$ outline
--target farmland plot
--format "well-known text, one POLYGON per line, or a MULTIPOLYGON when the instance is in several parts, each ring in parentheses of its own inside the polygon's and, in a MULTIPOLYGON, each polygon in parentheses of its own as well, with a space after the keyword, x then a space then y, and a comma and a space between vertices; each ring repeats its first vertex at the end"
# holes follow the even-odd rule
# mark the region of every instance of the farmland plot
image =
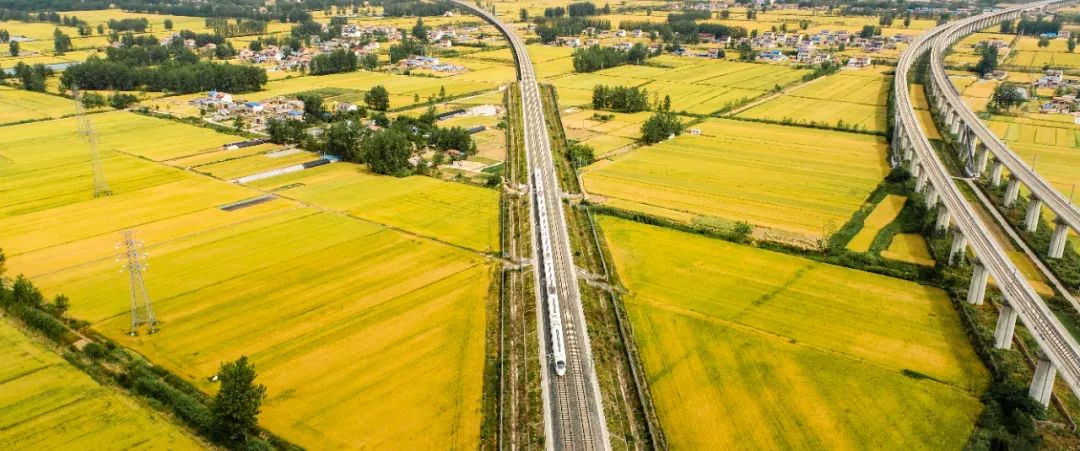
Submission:
POLYGON ((884 156, 887 147, 880 137, 839 132, 717 119, 696 125, 702 132, 701 136, 684 135, 657 145, 640 148, 609 161, 605 160, 586 168, 583 176, 586 191, 600 200, 608 197, 696 215, 700 218, 717 218, 731 222, 743 220, 755 225, 805 238, 818 237, 827 226, 837 227, 844 223, 889 171, 884 156))
POLYGON ((485 257, 464 247, 484 248, 497 237, 497 192, 428 178, 395 179, 359 172, 359 166, 342 164, 361 184, 330 170, 296 182, 311 192, 315 206, 286 197, 227 212, 220 207, 265 195, 264 191, 215 179, 170 166, 174 162, 217 158, 228 136, 173 122, 121 112, 95 115, 105 171, 114 195, 94 199, 87 150, 75 133, 74 120, 68 119, 4 127, 0 139, 0 240, 12 274, 26 273, 49 296, 60 292, 72 297, 70 315, 213 394, 217 386, 208 380, 222 362, 247 354, 259 368, 260 381, 270 387, 260 423, 290 440, 309 447, 446 449, 475 447, 479 437, 484 339, 484 310, 490 284, 490 266, 485 257), (162 331, 150 336, 129 337, 127 283, 113 259, 121 231, 133 228, 146 244, 152 268, 145 278, 162 331), (318 202, 356 210, 344 215, 318 202), (321 187, 315 179, 332 174, 321 187))
POLYGON ((0 125, 24 121, 57 118, 62 116, 75 114, 75 101, 57 96, 0 86, 0 125))
POLYGON ((735 244, 608 217, 599 218, 620 278, 632 294, 625 299, 662 427, 672 448, 799 449, 962 449, 982 408, 979 398, 990 378, 971 347, 944 291, 907 282, 735 244))
POLYGON ((884 132, 886 128, 886 118, 885 102, 891 82, 891 78, 875 72, 842 72, 809 83, 740 113, 739 117, 780 121, 790 120, 799 123, 814 123, 835 126, 842 122, 847 125, 857 127, 862 130, 884 132))
POLYGON ((152 412, 111 388, 103 387, 50 350, 28 338, 6 319, 0 319, 0 441, 8 450, 56 449, 202 449, 203 445, 158 413, 152 412))

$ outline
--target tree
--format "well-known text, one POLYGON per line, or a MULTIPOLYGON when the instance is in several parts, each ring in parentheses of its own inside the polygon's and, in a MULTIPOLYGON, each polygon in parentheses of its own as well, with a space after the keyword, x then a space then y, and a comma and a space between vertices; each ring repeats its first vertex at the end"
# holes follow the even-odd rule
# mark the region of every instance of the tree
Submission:
POLYGON ((408 175, 410 165, 408 160, 411 155, 411 143, 405 135, 397 130, 391 129, 386 129, 376 133, 364 141, 361 146, 361 160, 374 172, 378 174, 401 176, 408 175))
POLYGON ((1075 37, 1070 36, 1069 40, 1067 42, 1067 48, 1070 53, 1074 53, 1076 46, 1076 42, 1075 37))
POLYGON ((439 101, 441 102, 445 102, 447 97, 447 96, 444 84, 440 86, 439 95, 439 101))
POLYGON ((172 20, 170 19, 165 19, 163 23, 165 29, 168 30, 172 30, 174 25, 172 20))
POLYGON ((84 107, 88 109, 100 108, 106 106, 107 102, 106 98, 102 95, 97 93, 91 92, 86 92, 81 94, 81 101, 84 107))
POLYGON ((68 51, 72 50, 72 42, 70 37, 64 33, 58 28, 55 28, 53 36, 54 36, 54 49, 57 54, 63 54, 68 51))
POLYGON ((998 52, 997 48, 988 44, 981 47, 981 58, 975 69, 979 74, 981 76, 994 71, 998 65, 998 52))
POLYGON ((19 55, 20 51, 20 46, 18 41, 10 41, 9 44, 9 52, 11 56, 15 57, 19 55))
POLYGON ((234 119, 233 124, 233 128, 237 131, 242 131, 245 129, 246 125, 243 116, 237 115, 234 119))
POLYGON ((909 28, 912 20, 912 17, 910 13, 909 13, 904 16, 903 24, 904 28, 909 28))
POLYGON ((132 94, 116 92, 109 97, 109 104, 115 109, 124 109, 138 101, 138 98, 132 94))
POLYGON ((322 97, 315 95, 301 95, 297 97, 304 105, 304 119, 311 123, 322 121, 326 113, 323 103, 322 97))
POLYGON ((323 151, 348 161, 356 162, 360 161, 359 149, 362 133, 362 129, 358 121, 346 120, 336 122, 330 125, 322 135, 323 145, 323 151))
POLYGON ((384 111, 389 110, 389 94, 387 89, 381 85, 376 85, 367 92, 364 97, 365 104, 370 108, 375 110, 384 111))
POLYGON ((737 49, 740 53, 740 60, 747 61, 753 61, 757 58, 757 54, 753 50, 749 42, 743 42, 739 44, 737 49))
POLYGON ((529 14, 527 9, 525 8, 521 8, 519 12, 519 17, 522 22, 528 22, 529 14))
POLYGON ((722 19, 729 19, 731 13, 729 9, 724 9, 719 12, 719 18, 722 19))
POLYGON ((105 29, 104 25, 100 24, 97 27, 98 36, 99 35, 104 35, 105 33, 105 29))
POLYGON ((55 316, 62 318, 68 310, 70 306, 70 300, 67 296, 62 294, 57 294, 54 299, 51 308, 55 316))
POLYGON ((578 143, 573 143, 568 146, 567 157, 574 168, 582 168, 593 162, 595 158, 595 153, 593 148, 587 145, 578 143))
POLYGON ((10 40, 10 33, 5 29, 0 29, 0 43, 7 42, 10 40))
POLYGON ((260 384, 255 384, 256 374, 254 365, 248 362, 247 356, 241 356, 237 361, 222 364, 218 373, 221 384, 220 389, 214 399, 211 408, 215 438, 223 443, 233 445, 246 443, 249 435, 254 432, 257 425, 257 417, 260 412, 261 402, 266 398, 266 387, 260 384))
POLYGON ((654 144, 664 140, 673 135, 677 135, 681 134, 683 127, 677 116, 673 113, 669 111, 656 111, 641 127, 643 141, 649 144, 654 144))
POLYGON ((992 95, 988 108, 992 110, 1002 110, 1007 111, 1016 106, 1020 106, 1026 102, 1027 97, 1022 86, 1011 84, 1003 83, 998 85, 992 95))
POLYGON ((755 20, 756 18, 757 12, 755 8, 751 7, 746 10, 746 19, 749 20, 755 20))
POLYGON ((416 22, 412 29, 411 33, 413 37, 419 41, 424 43, 428 42, 427 29, 424 24, 421 18, 418 17, 416 22))
POLYGON ((1006 20, 1000 23, 1000 32, 1005 34, 1009 34, 1013 33, 1014 29, 1014 20, 1006 20))
POLYGON ((1048 47, 1050 43, 1049 38, 1042 36, 1044 37, 1040 37, 1037 43, 1037 47, 1043 48, 1048 47))
POLYGON ((359 58, 359 66, 366 70, 375 70, 378 66, 378 56, 373 53, 369 53, 359 58))

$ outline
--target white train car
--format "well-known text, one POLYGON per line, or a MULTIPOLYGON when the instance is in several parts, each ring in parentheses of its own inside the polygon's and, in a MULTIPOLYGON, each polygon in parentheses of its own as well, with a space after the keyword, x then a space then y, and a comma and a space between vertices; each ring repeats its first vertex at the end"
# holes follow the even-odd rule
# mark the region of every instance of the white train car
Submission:
POLYGON ((538 217, 545 286, 545 298, 548 311, 548 322, 552 345, 551 353, 555 364, 555 371, 558 376, 563 376, 566 372, 566 360, 564 338, 559 300, 556 286, 554 282, 555 278, 555 271, 552 261, 553 255, 551 242, 549 237, 548 220, 542 184, 539 179, 540 175, 536 173, 535 194, 538 217))

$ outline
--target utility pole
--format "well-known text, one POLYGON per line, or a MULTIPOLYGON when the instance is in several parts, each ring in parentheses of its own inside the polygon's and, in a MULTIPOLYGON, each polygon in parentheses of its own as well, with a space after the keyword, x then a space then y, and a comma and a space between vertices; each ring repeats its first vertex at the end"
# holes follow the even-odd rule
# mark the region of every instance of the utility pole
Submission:
POLYGON ((147 269, 146 254, 142 252, 143 242, 135 239, 135 232, 131 230, 123 231, 123 239, 117 246, 118 252, 117 259, 121 265, 121 271, 128 271, 130 289, 131 329, 129 333, 132 337, 138 335, 138 327, 146 323, 149 327, 148 333, 152 334, 157 331, 157 325, 156 318, 153 312, 150 298, 141 274, 147 269))
POLYGON ((94 197, 101 197, 108 196, 112 194, 111 190, 105 177, 103 168, 98 151, 96 135, 92 128, 89 118, 86 114, 82 100, 82 96, 77 86, 72 88, 74 100, 76 104, 77 122, 77 129, 79 134, 87 143, 90 149, 90 156, 93 174, 94 197))

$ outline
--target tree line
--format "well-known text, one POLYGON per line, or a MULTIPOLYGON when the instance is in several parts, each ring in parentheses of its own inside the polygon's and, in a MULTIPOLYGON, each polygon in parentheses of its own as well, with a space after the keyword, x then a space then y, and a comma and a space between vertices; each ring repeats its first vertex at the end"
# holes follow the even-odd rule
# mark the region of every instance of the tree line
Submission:
POLYGON ((646 89, 639 87, 634 87, 595 85, 593 90, 592 99, 592 104, 595 109, 604 109, 627 113, 638 112, 648 110, 650 106, 649 104, 648 93, 646 89))
POLYGON ((92 55, 86 62, 71 66, 65 70, 61 76, 61 85, 65 88, 77 87, 94 90, 138 90, 157 91, 173 93, 191 93, 215 89, 235 93, 258 91, 267 81, 266 69, 243 65, 221 64, 206 62, 185 63, 177 60, 171 60, 157 66, 149 67, 133 67, 120 63, 100 59, 92 55))
POLYGON ((643 64, 650 55, 647 47, 641 43, 636 43, 628 50, 622 50, 610 47, 602 47, 598 45, 575 49, 572 55, 574 70, 579 73, 592 72, 625 64, 643 64))
POLYGON ((612 30, 610 21, 601 19, 577 17, 559 17, 557 18, 538 18, 534 20, 536 26, 535 31, 539 36, 542 42, 547 43, 554 42, 558 36, 578 36, 587 28, 594 28, 598 30, 612 30))
POLYGON ((448 2, 401 1, 384 1, 383 4, 383 15, 389 17, 420 16, 440 16, 454 9, 454 6, 448 2))

